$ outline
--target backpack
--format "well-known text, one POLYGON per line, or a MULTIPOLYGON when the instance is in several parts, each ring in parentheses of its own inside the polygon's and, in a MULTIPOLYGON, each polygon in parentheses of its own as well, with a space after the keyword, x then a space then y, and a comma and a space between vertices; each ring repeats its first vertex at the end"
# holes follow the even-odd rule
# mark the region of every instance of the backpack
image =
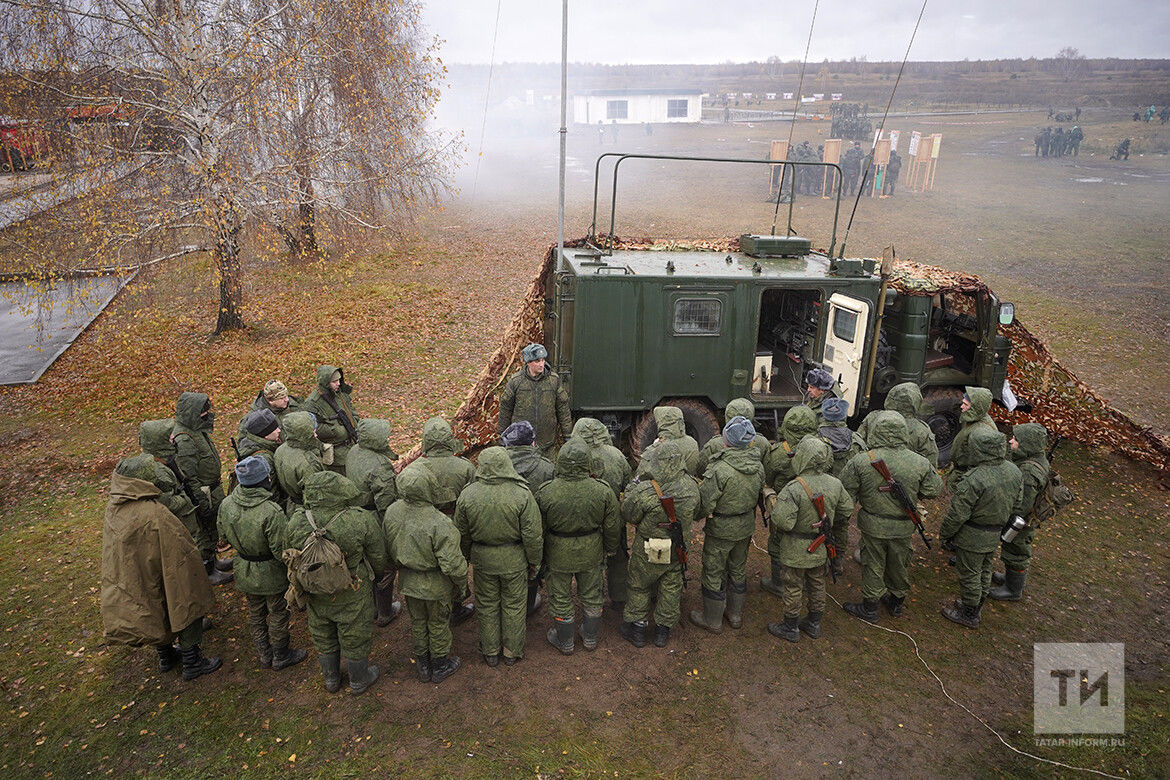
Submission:
MULTIPOLYGON (((286 551, 285 559, 287 563, 290 581, 295 577, 295 583, 304 593, 322 595, 336 594, 360 582, 347 567, 344 554, 336 543, 324 535, 329 522, 322 526, 317 525, 310 510, 305 510, 306 517, 313 529, 300 550, 286 551)), ((340 512, 328 522, 339 516, 340 512)))
POLYGON ((1055 513, 1073 501, 1075 497, 1071 490, 1064 484, 1060 475, 1054 468, 1050 468, 1046 484, 1038 493, 1031 514, 1031 525, 1038 527, 1055 515, 1055 513))

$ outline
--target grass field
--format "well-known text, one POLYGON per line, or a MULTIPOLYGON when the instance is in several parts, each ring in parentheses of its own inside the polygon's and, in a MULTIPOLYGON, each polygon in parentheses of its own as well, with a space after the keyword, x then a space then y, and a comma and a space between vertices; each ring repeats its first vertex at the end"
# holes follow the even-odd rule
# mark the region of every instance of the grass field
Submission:
MULTIPOLYGON (((374 658, 386 677, 363 698, 324 693, 314 661, 279 673, 256 669, 245 630, 243 597, 223 587, 204 650, 225 657, 225 669, 189 685, 155 670, 153 653, 103 645, 98 610, 100 534, 107 476, 117 458, 133 450, 138 420, 168 415, 180 390, 209 391, 218 406, 220 449, 263 380, 277 375, 303 395, 322 361, 345 365, 361 412, 390 418, 400 452, 411 446, 427 416, 452 413, 494 345, 556 230, 554 137, 494 146, 444 209, 427 217, 418 236, 390 247, 338 247, 318 262, 261 257, 249 266, 245 332, 209 341, 217 292, 205 259, 191 257, 140 276, 35 387, 0 390, 0 439, 9 457, 0 479, 0 593, 0 680, 7 712, 0 729, 0 769, 12 776, 146 775, 201 776, 211 772, 340 777, 386 772, 415 776, 620 775, 725 776, 1053 776, 1067 771, 1010 752, 977 720, 946 698, 907 638, 854 621, 831 603, 822 639, 791 645, 769 636, 764 625, 780 617, 779 602, 757 588, 768 556, 753 548, 745 628, 714 637, 682 625, 666 650, 633 648, 616 637, 618 615, 606 612, 600 649, 564 658, 542 639, 548 616, 533 618, 525 662, 509 670, 480 664, 471 623, 456 630, 456 649, 468 666, 440 687, 415 682, 405 621, 375 631, 374 658)), ((1130 125, 1101 109, 1083 117, 1087 141, 1079 158, 1035 160, 1030 139, 1044 114, 904 120, 897 129, 944 133, 935 191, 861 203, 848 236, 848 254, 875 255, 892 242, 902 256, 983 275, 1067 365, 1133 417, 1164 432, 1170 427, 1170 306, 1167 301, 1165 204, 1170 193, 1170 159, 1153 155, 1112 163, 1104 153, 1130 125)), ((1152 470, 1091 447, 1068 443, 1059 451, 1060 468, 1079 500, 1041 532, 1024 602, 989 605, 977 633, 949 624, 937 611, 956 594, 954 574, 939 553, 918 548, 908 617, 882 624, 908 632, 949 693, 1016 747, 1051 760, 1127 776, 1161 776, 1170 759, 1167 702, 1168 494, 1155 488, 1152 470), (1126 735, 1116 747, 1037 747, 1032 736, 1032 643, 1044 641, 1106 641, 1126 643, 1126 735)), ((617 233, 624 235, 723 236, 770 229, 773 206, 764 202, 767 178, 645 163, 622 182, 617 233)), ((601 150, 592 134, 570 137, 568 236, 585 234, 594 154, 612 149, 761 158, 788 126, 703 126, 629 133, 601 150)), ((802 198, 794 208, 795 226, 818 245, 829 244, 830 202, 802 198)), ((837 601, 857 598, 859 569, 851 563, 830 592, 837 601)), ((801 123, 794 139, 823 139, 829 123, 801 123)), ((308 645, 304 619, 294 615, 294 643, 308 645)), ((692 582, 683 611, 699 602, 692 582)))

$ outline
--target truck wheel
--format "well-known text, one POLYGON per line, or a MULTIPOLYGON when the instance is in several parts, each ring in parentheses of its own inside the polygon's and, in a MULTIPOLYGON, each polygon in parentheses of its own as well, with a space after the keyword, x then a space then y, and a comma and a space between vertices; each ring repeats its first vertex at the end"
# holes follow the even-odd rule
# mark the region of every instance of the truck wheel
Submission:
MULTIPOLYGON (((695 439, 700 448, 714 435, 718 435, 721 429, 714 411, 705 401, 689 398, 665 399, 659 405, 675 406, 682 411, 686 433, 695 439)), ((631 453, 636 458, 640 458, 643 451, 652 444, 657 437, 658 431, 652 410, 648 410, 641 415, 631 432, 631 453)))
POLYGON ((935 387, 927 390, 923 395, 924 405, 928 405, 931 411, 925 421, 935 435, 936 441, 939 451, 939 467, 949 464, 951 446, 956 435, 960 428, 959 413, 964 391, 961 387, 935 387))

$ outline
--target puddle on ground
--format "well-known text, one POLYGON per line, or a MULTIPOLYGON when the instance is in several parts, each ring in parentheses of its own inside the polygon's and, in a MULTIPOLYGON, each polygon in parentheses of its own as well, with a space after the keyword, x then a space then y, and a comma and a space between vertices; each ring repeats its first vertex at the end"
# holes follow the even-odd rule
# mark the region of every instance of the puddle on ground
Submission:
POLYGON ((1104 178, 1092 177, 1090 178, 1077 178, 1073 180, 1081 183, 1100 183, 1104 181, 1104 178))

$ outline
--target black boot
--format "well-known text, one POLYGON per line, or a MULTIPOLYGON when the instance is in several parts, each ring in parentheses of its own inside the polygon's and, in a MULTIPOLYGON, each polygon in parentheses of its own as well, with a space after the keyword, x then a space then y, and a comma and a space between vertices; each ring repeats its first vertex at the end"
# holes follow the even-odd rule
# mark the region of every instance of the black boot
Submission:
POLYGON ((972 629, 977 629, 980 621, 980 617, 981 605, 970 606, 961 603, 943 609, 942 614, 946 619, 972 629))
POLYGON ((256 645, 258 656, 258 663, 263 668, 271 668, 273 661, 273 648, 266 637, 265 639, 256 641, 256 645))
POLYGON ((461 604, 458 608, 453 610, 451 615, 450 622, 450 626, 458 626, 473 616, 475 612, 475 607, 472 602, 467 604, 461 604))
POLYGON ((571 620, 554 619, 554 624, 547 632, 547 640, 564 655, 570 655, 574 652, 575 632, 575 622, 571 620))
POLYGON ((458 656, 443 656, 441 657, 433 658, 431 669, 431 681, 437 684, 451 676, 460 667, 461 662, 458 656))
POLYGON ((221 572, 231 572, 234 568, 234 557, 227 558, 214 558, 214 565, 217 570, 221 572))
POLYGON ((393 621, 402 612, 403 606, 402 602, 394 599, 394 583, 392 578, 387 586, 383 586, 376 582, 374 588, 374 596, 376 611, 376 617, 375 622, 377 626, 384 627, 393 621))
POLYGON ((180 648, 182 660, 182 676, 184 681, 191 681, 201 676, 212 672, 220 668, 223 662, 217 657, 203 657, 197 644, 190 648, 180 648))
POLYGON ((655 624, 653 642, 656 647, 665 647, 669 641, 670 631, 669 627, 655 624))
POLYGON ((903 606, 905 597, 896 597, 888 592, 881 597, 880 602, 884 606, 891 617, 901 617, 903 613, 903 606))
POLYGON ((993 571, 991 577, 991 583, 994 585, 1003 585, 1006 581, 1004 572, 993 571))
POLYGON ((782 580, 784 566, 773 559, 771 563, 771 576, 762 578, 760 583, 762 590, 783 599, 782 580))
POLYGON ((340 653, 338 652, 327 654, 323 653, 319 655, 319 661, 323 675, 325 689, 330 693, 337 693, 341 687, 340 653))
POLYGON ((288 639, 283 642, 272 647, 272 661, 271 665, 272 669, 277 671, 302 662, 307 659, 308 651, 301 649, 290 649, 288 639))
POLYGON ((800 633, 798 616, 785 616, 782 624, 773 623, 767 624, 767 630, 774 636, 785 639, 791 642, 798 642, 800 633))
POLYGON ((812 639, 818 639, 821 633, 821 621, 823 616, 823 612, 809 612, 807 616, 799 622, 799 629, 812 639))
POLYGON ((181 655, 179 651, 175 646, 168 644, 154 646, 158 656, 158 668, 160 672, 168 672, 174 669, 181 661, 181 655))
POLYGON ((379 676, 378 666, 370 665, 367 658, 359 660, 348 660, 347 665, 350 680, 349 685, 351 694, 356 695, 363 693, 376 682, 379 676))
POLYGON ((729 626, 734 629, 739 629, 742 625, 742 615, 746 597, 747 583, 745 582, 737 584, 733 583, 729 587, 727 594, 725 615, 729 626))
POLYGON ((872 623, 878 623, 879 619, 877 608, 878 601, 874 600, 864 599, 861 603, 846 603, 843 607, 846 612, 854 616, 872 623))
MULTIPOLYGON (((647 621, 644 620, 635 622, 622 622, 619 626, 619 635, 638 648, 644 647, 646 642, 646 637, 647 621)), ((655 636, 657 640, 657 625, 656 627, 655 636)))
POLYGON ((215 565, 215 557, 204 560, 205 571, 206 570, 210 584, 213 586, 224 584, 230 582, 234 579, 234 573, 230 572, 223 572, 218 570, 215 565))
POLYGON ((591 651, 595 650, 598 644, 598 640, 601 621, 601 615, 594 616, 584 615, 582 622, 582 642, 583 646, 587 651, 591 651))
POLYGON ((1021 599, 1027 576, 1026 570, 1020 571, 1008 569, 1005 576, 1005 586, 992 588, 987 595, 993 600, 1017 601, 1021 599))
POLYGON ((418 680, 421 682, 430 682, 432 678, 432 673, 431 658, 429 653, 418 655, 415 656, 418 680))

